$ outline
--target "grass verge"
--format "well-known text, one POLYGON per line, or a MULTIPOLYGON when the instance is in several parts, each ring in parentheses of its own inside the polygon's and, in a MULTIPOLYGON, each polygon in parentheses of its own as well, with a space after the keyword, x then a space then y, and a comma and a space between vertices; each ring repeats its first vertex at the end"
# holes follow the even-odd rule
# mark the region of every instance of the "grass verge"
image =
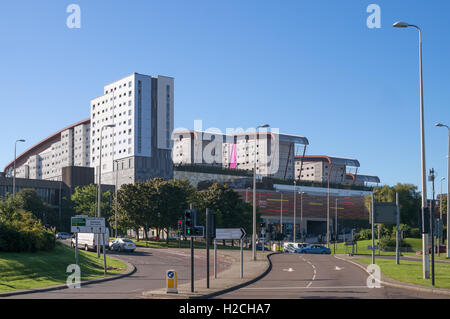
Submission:
MULTIPOLYGON (((422 277, 422 263, 419 261, 411 261, 401 260, 399 265, 396 266, 395 259, 376 259, 376 263, 380 268, 383 274, 392 279, 403 282, 432 287, 431 283, 431 279, 425 280, 422 277)), ((442 263, 435 263, 435 287, 440 288, 450 288, 450 264, 442 263)), ((371 264, 371 258, 357 258, 357 260, 366 264, 371 264)))
MULTIPOLYGON (((67 246, 61 243, 57 243, 55 249, 49 252, 27 253, 12 253, 0 252, 0 292, 8 292, 16 290, 30 289, 49 286, 66 283, 67 277, 70 273, 66 273, 67 266, 75 263, 74 253, 74 249, 67 246)), ((79 250, 79 265, 81 269, 81 281, 86 280, 103 277, 104 273, 103 268, 103 256, 98 259, 95 253, 79 250)), ((118 260, 107 256, 107 267, 111 266, 120 269, 108 270, 108 274, 117 274, 122 272, 126 269, 126 265, 118 260)))

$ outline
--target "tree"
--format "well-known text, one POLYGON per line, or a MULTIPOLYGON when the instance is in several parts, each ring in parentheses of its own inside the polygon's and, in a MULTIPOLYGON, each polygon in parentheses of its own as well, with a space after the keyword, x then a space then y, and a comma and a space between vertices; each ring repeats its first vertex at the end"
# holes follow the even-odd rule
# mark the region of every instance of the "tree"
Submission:
MULTIPOLYGON (((252 205, 243 201, 239 194, 228 186, 215 183, 209 189, 198 192, 194 198, 194 207, 200 211, 200 218, 203 225, 205 224, 205 209, 209 208, 210 213, 216 213, 216 226, 222 228, 234 228, 243 227, 247 233, 251 233, 253 224, 252 219, 252 205)), ((257 214, 257 225, 260 225, 260 218, 257 214)))
MULTIPOLYGON (((141 182, 137 182, 134 184, 123 184, 117 193, 118 197, 117 199, 118 203, 118 225, 122 230, 131 229, 136 230, 137 238, 139 240, 138 229, 147 223, 149 219, 148 212, 148 201, 149 199, 148 186, 141 182)), ((116 216, 112 215, 110 218, 110 223, 112 223, 116 216)))
POLYGON ((16 194, 16 198, 18 206, 25 211, 31 212, 36 218, 40 220, 45 224, 49 223, 53 225, 57 224, 56 216, 52 216, 52 211, 49 206, 47 206, 45 202, 40 198, 34 189, 22 189, 16 194))
MULTIPOLYGON (((96 186, 92 184, 81 187, 76 187, 74 192, 71 197, 73 204, 73 208, 76 214, 81 215, 87 215, 93 217, 97 217, 97 195, 98 191, 96 186)), ((109 217, 111 213, 111 193, 108 189, 108 191, 102 192, 101 199, 101 213, 102 217, 109 217)))
MULTIPOLYGON (((403 184, 399 183, 394 186, 390 186, 376 187, 373 189, 374 197, 375 202, 396 202, 396 193, 398 192, 399 196, 400 210, 400 222, 406 224, 412 227, 417 227, 418 223, 418 213, 421 206, 421 194, 417 190, 417 186, 410 184, 403 184)), ((370 211, 371 196, 366 196, 366 206, 370 211)))

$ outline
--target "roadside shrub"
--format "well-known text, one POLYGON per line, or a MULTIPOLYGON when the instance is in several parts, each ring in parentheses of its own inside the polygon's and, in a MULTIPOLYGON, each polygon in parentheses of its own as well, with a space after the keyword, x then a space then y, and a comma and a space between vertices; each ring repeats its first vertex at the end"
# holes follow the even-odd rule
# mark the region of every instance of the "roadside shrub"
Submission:
POLYGON ((405 237, 416 238, 420 238, 421 236, 421 234, 419 228, 410 228, 407 234, 405 234, 405 237))
POLYGON ((371 229, 362 229, 359 233, 355 235, 355 239, 358 240, 366 240, 371 239, 371 229))
POLYGON ((11 218, 0 222, 0 251, 9 252, 35 252, 43 250, 50 250, 54 248, 56 243, 56 239, 54 234, 46 230, 42 225, 31 213, 19 210, 15 212, 11 218))
MULTIPOLYGON (((396 245, 396 239, 391 237, 384 237, 382 238, 381 238, 379 243, 381 250, 386 251, 395 251, 396 245)), ((401 247, 401 250, 409 250, 412 248, 410 244, 407 243, 400 239, 399 242, 399 247, 401 247)))

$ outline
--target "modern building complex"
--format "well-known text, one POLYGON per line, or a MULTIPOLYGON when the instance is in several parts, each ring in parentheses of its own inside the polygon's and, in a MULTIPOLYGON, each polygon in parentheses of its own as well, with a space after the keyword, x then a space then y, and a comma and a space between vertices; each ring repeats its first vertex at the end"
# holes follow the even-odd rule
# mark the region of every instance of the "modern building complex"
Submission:
POLYGON ((153 77, 136 73, 104 86, 104 94, 91 100, 91 167, 95 167, 96 180, 101 153, 102 159, 102 183, 116 185, 116 177, 118 185, 138 181, 144 181, 150 178, 159 176, 165 178, 172 178, 172 168, 171 153, 172 147, 171 134, 173 130, 174 110, 174 82, 173 78, 161 76, 153 77), (115 127, 106 127, 109 125, 115 125, 115 127))
POLYGON ((295 149, 296 145, 308 145, 309 143, 306 137, 268 132, 254 133, 241 133, 230 135, 225 135, 217 133, 194 131, 174 131, 173 136, 174 142, 173 155, 173 161, 176 166, 181 164, 215 166, 226 168, 252 171, 256 159, 256 170, 257 174, 264 177, 268 177, 290 179, 294 179, 294 169, 295 149))
MULTIPOLYGON (((174 82, 173 78, 162 76, 153 77, 134 73, 133 74, 105 86, 102 95, 91 100, 90 118, 80 121, 61 130, 41 141, 18 156, 16 160, 16 177, 57 181, 62 179, 62 168, 71 166, 80 167, 93 167, 95 171, 95 180, 98 180, 97 172, 101 152, 102 160, 102 184, 118 185, 138 181, 144 181, 150 178, 158 176, 165 178, 171 178, 173 173, 171 157, 172 142, 171 133, 173 129, 174 109, 174 82), (112 128, 104 127, 107 125, 116 125, 112 128)), ((4 171, 8 177, 13 174, 14 160, 5 167, 4 171)))
MULTIPOLYGON (((41 197, 53 206, 60 205, 61 194, 70 195, 75 187, 98 182, 99 169, 101 164, 101 184, 107 189, 156 177, 169 178, 186 178, 196 186, 203 182, 216 182, 227 183, 241 194, 243 200, 249 201, 249 188, 252 184, 253 169, 255 164, 258 183, 257 198, 257 209, 267 227, 286 234, 299 233, 317 234, 326 232, 326 219, 338 199, 338 212, 342 212, 342 218, 349 220, 366 220, 369 215, 364 203, 364 197, 370 194, 370 189, 364 186, 380 182, 379 177, 358 174, 359 160, 337 157, 304 155, 309 142, 306 137, 269 131, 253 132, 236 131, 228 134, 196 130, 174 130, 174 79, 166 76, 151 76, 134 73, 104 86, 101 95, 90 101, 90 117, 64 128, 28 149, 16 158, 16 190, 28 187, 36 189, 41 197), (294 195, 295 199, 296 218, 294 222, 294 195)), ((10 161, 0 179, 0 197, 12 191, 12 180, 14 161, 10 161)))
MULTIPOLYGON (((68 166, 90 166, 90 119, 86 119, 69 126, 48 137, 30 148, 17 157, 16 162, 16 177, 30 179, 40 179, 44 180, 57 181, 61 180, 62 172, 62 168, 68 166)), ((7 175, 11 176, 13 172, 14 160, 5 167, 4 171, 7 175)))

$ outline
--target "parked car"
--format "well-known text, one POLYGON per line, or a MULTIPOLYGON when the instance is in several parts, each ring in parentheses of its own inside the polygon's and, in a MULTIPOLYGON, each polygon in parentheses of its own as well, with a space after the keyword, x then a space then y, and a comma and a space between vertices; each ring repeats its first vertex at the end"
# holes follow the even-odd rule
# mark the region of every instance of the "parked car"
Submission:
MULTIPOLYGON (((91 249, 93 250, 97 250, 97 234, 91 233, 78 233, 78 248, 82 248, 87 251, 91 249)), ((106 228, 106 233, 104 237, 104 244, 106 248, 108 248, 109 242, 109 230, 110 229, 106 228)), ((75 248, 76 241, 75 236, 73 236, 71 242, 71 246, 75 248)), ((102 246, 101 239, 103 236, 100 235, 100 241, 99 243, 100 247, 102 246)))
POLYGON ((72 235, 68 233, 64 232, 58 232, 56 235, 56 239, 68 239, 72 237, 72 235))
POLYGON ((297 249, 296 253, 313 254, 331 254, 331 250, 323 245, 313 244, 314 245, 309 245, 305 247, 297 249))
POLYGON ((131 240, 127 238, 117 238, 115 239, 109 243, 109 249, 115 251, 125 251, 134 252, 136 248, 136 247, 135 243, 131 240))
POLYGON ((283 246, 283 252, 286 253, 295 253, 297 248, 292 244, 294 243, 285 243, 283 246))
MULTIPOLYGON (((439 252, 442 253, 446 253, 446 246, 444 245, 440 245, 439 248, 439 252)), ((422 255, 422 250, 418 250, 420 251, 416 251, 416 255, 422 255)), ((431 246, 429 246, 429 254, 431 254, 432 253, 431 246)), ((435 252, 437 252, 437 247, 435 247, 435 252)))

